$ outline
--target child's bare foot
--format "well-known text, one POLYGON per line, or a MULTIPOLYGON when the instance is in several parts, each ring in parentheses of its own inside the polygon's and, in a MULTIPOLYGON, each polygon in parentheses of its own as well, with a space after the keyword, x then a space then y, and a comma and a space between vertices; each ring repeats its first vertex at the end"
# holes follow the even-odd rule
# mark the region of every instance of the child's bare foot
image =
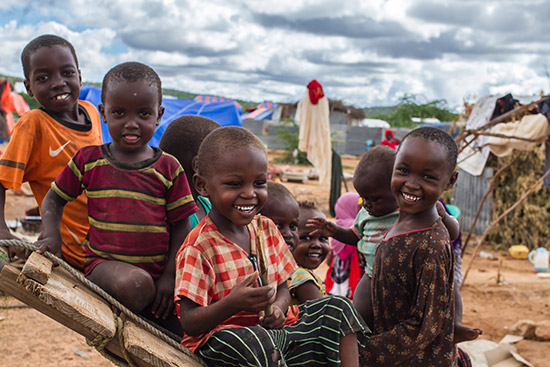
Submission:
POLYGON ((454 343, 459 343, 464 341, 468 341, 476 339, 483 333, 483 330, 478 328, 471 328, 457 323, 456 325, 455 323, 454 343))

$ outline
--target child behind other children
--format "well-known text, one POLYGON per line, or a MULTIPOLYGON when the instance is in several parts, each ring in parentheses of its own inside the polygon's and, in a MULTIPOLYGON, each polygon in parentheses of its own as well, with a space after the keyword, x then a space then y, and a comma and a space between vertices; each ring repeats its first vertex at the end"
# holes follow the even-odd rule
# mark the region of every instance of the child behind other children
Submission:
POLYGON ((291 297, 290 306, 301 304, 309 300, 321 298, 327 295, 323 281, 313 271, 321 264, 328 254, 328 239, 320 236, 311 236, 305 226, 308 219, 317 216, 324 216, 316 207, 313 202, 302 202, 298 203, 292 194, 283 184, 269 181, 268 186, 268 199, 261 211, 261 214, 271 219, 280 231, 298 266, 292 275, 288 285, 291 297))
POLYGON ((327 296, 324 282, 314 271, 326 258, 330 250, 328 237, 317 234, 309 234, 310 230, 306 226, 307 221, 312 218, 317 217, 325 218, 324 214, 318 210, 314 202, 307 201, 301 201, 299 204, 300 211, 298 228, 299 240, 298 245, 293 249, 292 253, 299 267, 293 274, 290 279, 289 288, 292 299, 290 304, 301 304, 307 301, 316 299, 327 296))
POLYGON ((299 319, 287 320, 286 314, 290 297, 286 281, 297 267, 284 240, 272 221, 261 216, 259 227, 257 215, 267 199, 267 155, 263 143, 245 128, 225 127, 214 131, 207 136, 201 145, 198 156, 198 169, 194 180, 198 193, 210 199, 212 210, 190 233, 177 255, 176 299, 181 305, 181 324, 185 333, 182 343, 206 360, 209 366, 244 365, 269 366, 281 365, 296 366, 315 366, 323 364, 358 366, 356 333, 365 331, 364 326, 349 301, 336 297, 329 297, 307 303, 299 308, 299 319), (257 286, 258 274, 254 258, 258 256, 258 239, 262 235, 264 246, 268 284, 257 286), (272 308, 272 314, 263 311, 272 308))
POLYGON ((358 284, 354 298, 354 304, 370 328, 373 324, 370 290, 370 282, 376 249, 384 234, 396 220, 398 215, 398 206, 389 188, 395 154, 393 149, 383 146, 378 146, 364 153, 355 170, 353 180, 354 187, 362 199, 362 206, 355 219, 353 228, 342 227, 322 218, 312 218, 307 225, 313 235, 331 236, 341 242, 351 245, 356 245, 359 252, 365 259, 365 274, 358 284), (358 286, 363 283, 362 287, 358 286))
POLYGON ((456 362, 456 347, 453 341, 454 328, 453 277, 453 258, 449 234, 436 210, 436 202, 444 191, 452 187, 458 175, 455 171, 457 148, 452 138, 441 130, 429 127, 412 130, 403 140, 397 153, 391 183, 391 190, 399 206, 399 218, 385 235, 376 252, 372 280, 372 298, 375 335, 368 340, 366 348, 361 353, 362 365, 409 366, 454 366, 456 362))
POLYGON ((113 142, 105 145, 85 147, 79 150, 54 182, 43 203, 44 238, 36 243, 40 249, 50 251, 57 246, 59 239, 59 219, 66 203, 76 199, 85 190, 87 194, 90 229, 85 241, 86 251, 85 276, 133 311, 149 318, 160 318, 159 323, 174 332, 178 332, 178 322, 173 312, 174 306, 175 254, 189 230, 189 215, 197 210, 192 198, 183 170, 175 158, 157 148, 152 148, 148 145, 163 114, 161 82, 156 72, 145 64, 130 62, 115 66, 105 76, 102 87, 102 102, 99 109, 109 129, 113 142))
POLYGON ((292 193, 283 184, 272 181, 267 181, 267 187, 268 197, 266 202, 261 210, 261 214, 272 220, 279 230, 291 252, 297 247, 299 239, 298 230, 298 226, 300 210, 299 205, 292 193))
MULTIPOLYGON (((9 143, 0 160, 0 240, 17 238, 11 234, 4 220, 5 196, 5 189, 20 189, 22 182, 29 182, 35 199, 40 206, 49 189, 51 184, 79 148, 102 143, 100 121, 98 111, 91 103, 78 100, 80 92, 81 76, 75 51, 72 45, 63 38, 53 35, 42 35, 29 42, 20 55, 25 78, 24 83, 29 95, 37 100, 42 107, 28 112, 18 120, 9 143)), ((79 270, 83 270, 85 253, 83 243, 89 226, 86 207, 87 197, 83 195, 67 205, 61 219, 61 239, 54 252, 79 270)))
POLYGON ((199 211, 191 215, 191 228, 194 228, 200 221, 211 209, 211 204, 207 199, 197 193, 193 183, 193 176, 195 173, 195 163, 199 148, 201 143, 208 134, 215 129, 220 128, 219 124, 207 118, 194 115, 186 115, 178 118, 170 123, 163 134, 159 144, 159 148, 177 158, 184 170, 194 199, 199 211))
MULTIPOLYGON (((359 212, 355 221, 353 230, 335 225, 326 221, 310 221, 310 229, 314 225, 324 229, 324 234, 329 235, 334 234, 334 238, 349 242, 344 242, 351 244, 360 237, 356 247, 365 260, 365 275, 358 284, 354 298, 354 304, 370 328, 373 326, 371 291, 371 282, 375 253, 384 235, 396 221, 399 213, 397 202, 391 191, 391 180, 396 152, 391 148, 380 146, 365 152, 357 166, 354 175, 353 182, 356 189, 363 199, 363 207, 359 212), (352 236, 352 232, 358 236, 352 236)), ((455 286, 455 306, 457 311, 455 322, 455 342, 476 339, 483 331, 462 325, 462 304, 458 286, 455 286)), ((446 214, 444 208, 441 203, 437 203, 437 208, 443 223, 451 235, 451 239, 455 239, 460 233, 458 223, 452 216, 446 214)))

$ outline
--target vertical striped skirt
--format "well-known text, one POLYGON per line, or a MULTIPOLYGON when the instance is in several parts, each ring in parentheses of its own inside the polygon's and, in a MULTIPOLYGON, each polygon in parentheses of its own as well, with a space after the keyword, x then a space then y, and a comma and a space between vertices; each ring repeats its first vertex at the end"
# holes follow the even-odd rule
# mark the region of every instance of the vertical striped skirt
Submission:
POLYGON ((294 324, 279 330, 267 329, 259 326, 225 329, 217 332, 212 335, 205 345, 196 351, 210 366, 298 366, 302 367, 313 366, 340 366, 339 351, 340 337, 357 332, 359 342, 364 341, 369 330, 364 322, 348 299, 337 296, 330 296, 310 301, 299 306, 299 320, 294 324))

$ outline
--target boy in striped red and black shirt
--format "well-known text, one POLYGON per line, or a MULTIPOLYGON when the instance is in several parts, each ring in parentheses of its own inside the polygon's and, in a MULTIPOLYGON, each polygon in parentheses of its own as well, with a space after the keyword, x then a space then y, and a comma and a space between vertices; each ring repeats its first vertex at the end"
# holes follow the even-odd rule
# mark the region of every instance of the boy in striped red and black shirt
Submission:
POLYGON ((109 144, 85 147, 79 150, 56 179, 44 200, 42 207, 44 238, 36 243, 41 251, 56 252, 60 243, 59 222, 65 204, 75 199, 85 191, 88 198, 88 215, 90 226, 85 242, 85 275, 134 312, 139 313, 148 318, 156 318, 159 323, 174 332, 181 333, 174 311, 175 254, 190 229, 189 216, 197 211, 183 169, 174 157, 148 145, 163 114, 161 87, 160 79, 154 70, 143 64, 133 62, 118 65, 108 72, 103 80, 102 101, 98 108, 108 126, 113 142, 109 144))

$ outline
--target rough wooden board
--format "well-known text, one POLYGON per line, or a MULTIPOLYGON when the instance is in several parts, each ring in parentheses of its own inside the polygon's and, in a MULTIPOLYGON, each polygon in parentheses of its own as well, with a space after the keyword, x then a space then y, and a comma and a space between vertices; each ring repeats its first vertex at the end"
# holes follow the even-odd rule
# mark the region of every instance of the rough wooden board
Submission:
MULTIPOLYGON (((112 335, 113 337, 106 346, 107 350, 122 359, 123 354, 116 335, 116 329, 113 314, 109 305, 95 293, 89 290, 65 270, 59 267, 53 269, 45 285, 40 284, 20 273, 18 269, 11 266, 5 266, 0 273, 0 289, 87 338, 92 339, 99 334, 105 337, 112 335), (92 328, 103 332, 93 331, 92 328)), ((131 322, 126 322, 131 332, 124 330, 126 348, 133 356, 133 360, 138 367, 196 367, 204 365, 149 333, 131 322)))
POLYGON ((131 321, 127 320, 124 324, 123 332, 125 348, 133 355, 157 367, 200 367, 205 365, 190 357, 165 342, 154 336, 131 321))
MULTIPOLYGON (((0 273, 0 289, 49 317, 90 340, 98 335, 85 326, 75 321, 62 312, 50 305, 45 303, 37 296, 29 291, 24 285, 17 282, 17 279, 20 274, 18 269, 11 266, 5 266, 0 273)), ((123 354, 118 342, 118 338, 114 337, 106 346, 105 349, 121 358, 123 354)), ((138 367, 155 367, 154 365, 136 360, 138 367)))
POLYGON ((52 264, 49 260, 35 252, 32 252, 22 269, 21 274, 43 285, 47 282, 49 278, 52 271, 52 264))
MULTIPOLYGON (((116 332, 116 327, 113 313, 109 304, 94 293, 89 290, 71 275, 67 276, 63 273, 58 268, 54 268, 51 272, 47 281, 44 285, 38 283, 31 279, 27 279, 23 281, 25 287, 39 297, 40 300, 56 309, 60 312, 68 316, 72 320, 89 329, 96 335, 100 335, 105 338, 109 339, 113 338, 116 332)), ((50 262, 50 269, 51 265, 50 260, 46 259, 41 255, 34 253, 26 262, 30 262, 29 269, 33 269, 32 275, 37 275, 43 261, 50 262)), ((21 271, 20 279, 23 280, 25 277, 21 271)))

